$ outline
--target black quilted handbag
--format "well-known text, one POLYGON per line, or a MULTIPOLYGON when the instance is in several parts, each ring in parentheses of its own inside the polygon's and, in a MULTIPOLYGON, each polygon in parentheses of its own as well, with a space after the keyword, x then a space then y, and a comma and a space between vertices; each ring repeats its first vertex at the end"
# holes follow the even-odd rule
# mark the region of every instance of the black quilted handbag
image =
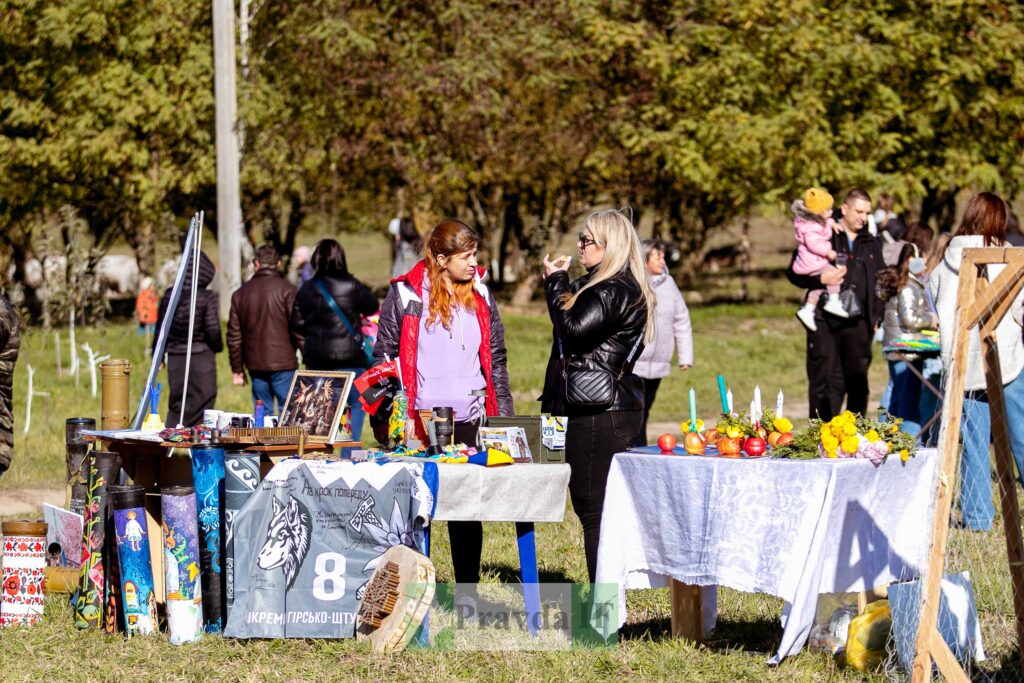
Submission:
MULTIPOLYGON (((566 402, 571 406, 593 409, 609 409, 614 401, 617 385, 637 350, 643 334, 635 342, 618 375, 606 370, 579 367, 572 357, 563 362, 564 376, 566 383, 566 402)), ((561 354, 561 344, 559 339, 559 348, 561 354)))

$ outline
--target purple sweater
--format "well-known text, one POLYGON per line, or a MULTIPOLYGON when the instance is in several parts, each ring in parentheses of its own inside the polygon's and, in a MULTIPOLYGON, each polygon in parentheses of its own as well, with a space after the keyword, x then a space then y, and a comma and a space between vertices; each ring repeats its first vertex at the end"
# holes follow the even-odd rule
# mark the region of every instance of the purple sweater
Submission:
POLYGON ((453 408, 456 422, 475 421, 483 409, 483 398, 471 396, 470 391, 486 388, 486 381, 480 365, 480 346, 482 338, 475 312, 460 307, 455 310, 449 330, 444 328, 438 320, 432 325, 427 324, 429 313, 429 282, 424 279, 423 312, 420 321, 417 355, 417 373, 419 390, 416 396, 415 409, 426 410, 440 406, 449 406, 453 408))

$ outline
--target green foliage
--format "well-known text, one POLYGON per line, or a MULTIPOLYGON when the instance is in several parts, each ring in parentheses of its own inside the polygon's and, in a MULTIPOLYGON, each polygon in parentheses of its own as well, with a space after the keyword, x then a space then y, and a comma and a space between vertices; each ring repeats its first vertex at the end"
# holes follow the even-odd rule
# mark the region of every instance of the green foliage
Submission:
MULTIPOLYGON (((380 226, 400 208, 424 228, 443 214, 461 217, 500 242, 498 258, 533 273, 536 260, 579 215, 596 204, 628 203, 654 217, 659 233, 672 233, 696 254, 712 232, 764 205, 786 200, 813 183, 838 191, 856 184, 893 193, 902 207, 921 199, 924 214, 946 210, 960 188, 992 189, 1013 195, 1019 188, 1024 137, 1024 6, 991 0, 886 2, 747 0, 708 1, 542 0, 533 3, 285 1, 254 4, 239 82, 243 210, 252 241, 271 240, 288 251, 304 223, 323 233, 380 226)), ((142 251, 171 217, 211 204, 214 171, 211 36, 208 3, 180 2, 12 0, 0 17, 0 221, 11 227, 71 203, 100 238, 125 233, 142 251)))
POLYGON ((58 3, 12 0, 3 11, 0 32, 0 226, 37 219, 65 204, 73 205, 103 245, 124 234, 137 246, 139 236, 150 239, 143 249, 151 259, 154 228, 168 214, 181 215, 210 197, 214 165, 212 145, 212 59, 208 4, 194 1, 74 0, 58 3))

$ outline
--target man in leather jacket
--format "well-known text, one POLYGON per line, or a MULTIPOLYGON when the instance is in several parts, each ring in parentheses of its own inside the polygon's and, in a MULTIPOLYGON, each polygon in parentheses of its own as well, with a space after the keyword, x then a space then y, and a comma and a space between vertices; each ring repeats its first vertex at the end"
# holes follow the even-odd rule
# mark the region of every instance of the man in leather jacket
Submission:
POLYGON ((296 343, 289 329, 289 320, 297 289, 280 273, 280 257, 274 245, 263 245, 256 250, 254 264, 255 272, 252 278, 232 294, 227 336, 227 341, 234 385, 245 384, 245 369, 251 378, 253 401, 261 400, 268 414, 279 414, 284 405, 297 366, 296 343), (275 397, 277 401, 277 410, 273 409, 275 397))
MULTIPOLYGON (((865 190, 857 188, 848 191, 841 207, 840 231, 832 236, 832 247, 847 263, 838 269, 839 281, 860 309, 860 314, 844 319, 825 314, 822 309, 824 297, 815 312, 817 331, 807 331, 807 362, 809 417, 828 421, 842 410, 845 396, 847 410, 866 416, 869 396, 868 371, 872 357, 873 334, 883 317, 884 303, 876 295, 876 274, 884 265, 880 240, 865 229, 871 209, 871 198, 865 190)), ((821 288, 825 284, 820 276, 799 275, 792 271, 792 261, 786 274, 791 283, 803 289, 821 288)))

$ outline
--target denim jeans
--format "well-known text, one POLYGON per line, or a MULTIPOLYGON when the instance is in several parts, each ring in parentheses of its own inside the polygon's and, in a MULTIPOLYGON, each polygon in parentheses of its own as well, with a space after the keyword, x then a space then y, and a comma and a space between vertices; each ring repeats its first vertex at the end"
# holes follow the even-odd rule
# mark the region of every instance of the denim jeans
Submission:
POLYGON ((606 484, 613 456, 617 453, 626 451, 634 441, 642 425, 643 414, 641 410, 629 411, 610 411, 594 415, 578 416, 569 416, 566 433, 565 459, 571 468, 569 490, 573 508, 583 527, 584 545, 589 581, 594 583, 606 484))
MULTIPOLYGON (((991 528, 994 517, 994 508, 991 485, 992 471, 989 454, 991 430, 991 419, 988 398, 985 391, 965 392, 962 415, 963 450, 961 460, 961 480, 960 503, 962 521, 965 527, 975 530, 987 530, 991 528)), ((1005 398, 1010 441, 1019 478, 1024 468, 1024 372, 1002 388, 1005 398)))
MULTIPOLYGON (((366 414, 358 398, 358 393, 353 382, 350 392, 347 403, 351 410, 351 423, 352 439, 356 441, 360 441, 366 414)), ((345 367, 343 368, 337 368, 336 371, 351 372, 357 377, 366 371, 366 367, 345 367)), ((341 450, 341 457, 351 457, 352 448, 346 448, 341 450)))
MULTIPOLYGON (((943 384, 943 368, 941 358, 936 357, 923 359, 922 373, 926 381, 941 391, 943 384)), ((937 411, 940 398, 928 388, 922 385, 919 403, 919 417, 922 424, 926 423, 937 411)), ((926 433, 919 434, 918 440, 921 445, 928 447, 934 445, 937 439, 940 420, 936 420, 928 429, 926 433)))
POLYGON ((279 371, 250 371, 251 387, 254 406, 256 400, 262 400, 264 408, 265 415, 280 415, 292 383, 295 369, 279 371), (277 402, 276 410, 274 403, 275 398, 277 402))
MULTIPOLYGON (((888 361, 888 365, 892 389, 888 407, 888 413, 894 417, 903 419, 901 430, 914 436, 919 435, 921 422, 920 413, 920 396, 922 389, 921 381, 909 368, 907 362, 901 361, 888 361)), ((911 361, 919 371, 922 367, 921 360, 911 361)))

